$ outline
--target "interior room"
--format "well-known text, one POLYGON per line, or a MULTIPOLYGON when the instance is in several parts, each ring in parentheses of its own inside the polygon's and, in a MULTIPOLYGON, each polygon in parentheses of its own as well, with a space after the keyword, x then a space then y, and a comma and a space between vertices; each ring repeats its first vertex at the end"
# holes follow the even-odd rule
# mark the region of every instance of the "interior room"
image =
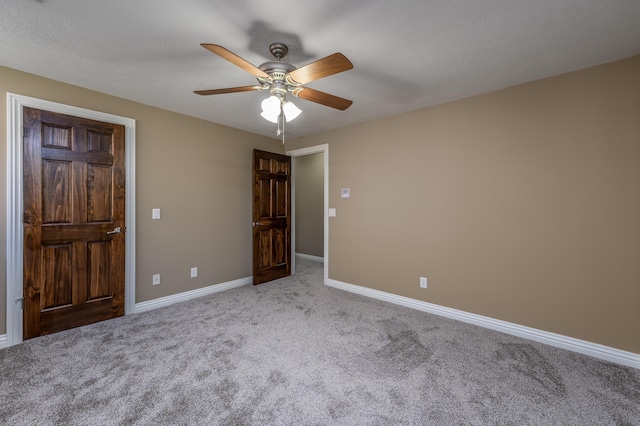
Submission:
MULTIPOLYGON (((89 421, 120 424, 248 424, 586 424, 640 424, 640 26, 640 2, 494 0, 461 4, 444 1, 306 1, 268 5, 256 2, 188 1, 173 5, 150 1, 8 0, 0 13, 0 92, 7 98, 0 108, 0 133, 6 136, 6 149, 0 150, 0 192, 0 339, 1 419, 8 424, 85 424, 89 421), (65 216, 64 207, 47 211, 46 204, 68 189, 70 200, 92 195, 59 177, 66 160, 47 160, 53 187, 39 171, 30 176, 30 138, 48 135, 31 129, 34 110, 112 124, 121 137, 119 194, 113 186, 104 198, 118 199, 122 208, 116 221, 100 225, 119 246, 118 274, 122 283, 117 315, 103 321, 31 334, 25 303, 47 303, 30 285, 34 276, 46 281, 65 274, 60 262, 81 256, 61 248, 67 236, 52 244, 53 259, 33 267, 32 241, 30 205, 45 204, 42 215, 65 216), (256 178, 256 151, 290 159, 289 214, 284 253, 289 255, 282 278, 256 285, 256 178), (272 95, 280 102, 274 120, 265 117, 265 100, 272 95), (302 111, 296 119, 286 116, 288 103, 302 111), (81 363, 94 356, 104 358, 104 365, 81 363), (20 395, 29 373, 36 384, 20 395), (290 78, 271 75, 282 67, 290 78)), ((36 153, 51 152, 62 130, 52 130, 53 145, 39 144, 36 153)), ((80 269, 91 281, 95 263, 80 269)), ((101 301, 103 288, 86 287, 101 301)))

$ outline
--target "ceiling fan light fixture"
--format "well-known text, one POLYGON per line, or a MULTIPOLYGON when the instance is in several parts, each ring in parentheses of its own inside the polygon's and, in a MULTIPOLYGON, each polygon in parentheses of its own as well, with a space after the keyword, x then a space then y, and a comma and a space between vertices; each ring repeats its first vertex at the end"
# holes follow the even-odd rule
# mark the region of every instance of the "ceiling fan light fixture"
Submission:
POLYGON ((271 95, 271 96, 265 99, 261 102, 261 106, 263 113, 270 115, 275 115, 277 116, 280 112, 281 106, 281 102, 279 98, 275 95, 271 95))
POLYGON ((268 98, 264 99, 261 103, 262 112, 261 116, 267 120, 273 123, 278 123, 278 116, 282 113, 281 106, 281 102, 279 97, 273 95, 268 98))
POLYGON ((293 120, 299 116, 302 111, 294 104, 289 101, 287 101, 283 104, 282 109, 287 122, 289 122, 293 120))
POLYGON ((260 115, 265 119, 275 124, 279 123, 278 122, 278 114, 274 115, 271 115, 265 112, 262 112, 260 115))

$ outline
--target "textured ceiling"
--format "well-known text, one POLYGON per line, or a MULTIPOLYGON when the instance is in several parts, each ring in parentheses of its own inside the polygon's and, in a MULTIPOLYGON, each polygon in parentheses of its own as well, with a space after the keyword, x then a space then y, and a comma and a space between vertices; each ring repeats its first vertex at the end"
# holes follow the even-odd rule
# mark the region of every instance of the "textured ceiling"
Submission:
POLYGON ((255 77, 199 46, 202 42, 220 44, 255 65, 272 59, 267 48, 271 42, 285 42, 290 48, 285 60, 298 67, 338 51, 349 57, 355 69, 310 83, 306 86, 355 101, 345 112, 293 98, 304 113, 285 127, 289 138, 295 138, 490 91, 640 54, 640 0, 321 0, 273 1, 239 0, 183 0, 179 1, 133 0, 3 0, 0 9, 0 65, 13 68, 259 134, 275 137, 275 125, 259 117, 260 103, 267 92, 248 92, 202 97, 192 91, 256 84, 255 77))

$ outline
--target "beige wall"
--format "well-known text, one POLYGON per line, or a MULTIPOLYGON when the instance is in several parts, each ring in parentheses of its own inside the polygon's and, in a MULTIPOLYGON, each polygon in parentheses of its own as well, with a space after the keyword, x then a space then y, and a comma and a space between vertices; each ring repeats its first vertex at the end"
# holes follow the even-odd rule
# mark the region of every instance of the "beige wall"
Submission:
MULTIPOLYGON (((329 143, 330 206, 337 208, 337 217, 330 219, 330 278, 639 353, 640 297, 640 78, 640 56, 633 58, 442 105, 329 132, 287 143, 286 150, 329 143), (418 276, 429 277, 429 289, 419 290, 418 276), (351 187, 352 199, 340 199, 342 187, 351 187)), ((20 94, 137 119, 137 249, 136 302, 140 302, 250 275, 250 159, 252 147, 282 153, 282 145, 277 141, 0 67, 0 91, 20 94), (152 273, 162 273, 162 285, 153 287, 150 283, 152 273), (153 207, 162 208, 162 221, 150 220, 153 207), (200 276, 194 280, 187 277, 191 266, 199 267, 200 276)), ((5 262, 0 263, 0 334, 5 333, 5 262)), ((0 223, 6 224, 6 173, 0 173, 0 223)), ((0 226, 0 258, 5 259, 6 227, 0 226)), ((6 165, 6 148, 0 151, 0 163, 6 165)), ((6 119, 1 119, 0 132, 6 136, 6 119)), ((1 102, 0 113, 6 118, 6 102, 1 102)))
POLYGON ((295 244, 296 252, 320 257, 324 257, 324 153, 311 154, 294 158, 295 164, 295 244))
MULTIPOLYGON (((137 124, 136 145, 136 269, 136 303, 214 284, 251 276, 251 160, 253 148, 282 153, 282 143, 276 140, 241 131, 16 71, 0 67, 0 93, 9 92, 136 119, 137 124), (151 220, 151 209, 162 208, 162 220, 151 220), (157 286, 150 285, 154 273, 161 273, 162 283, 157 286), (190 267, 199 267, 199 278, 189 279, 190 267)), ((0 256, 3 260, 0 267, 0 334, 5 333, 6 209, 6 172, 0 174, 0 240, 0 256)), ((0 102, 0 134, 6 135, 6 101, 0 102)), ((6 171, 6 148, 0 151, 0 162, 6 171)))
POLYGON ((330 207, 337 208, 337 217, 330 218, 329 241, 330 278, 622 349, 640 354, 640 127, 640 56, 633 58, 449 103, 288 142, 286 150, 329 143, 330 207), (351 199, 340 199, 341 187, 351 187, 351 199), (428 276, 429 289, 419 289, 419 276, 428 276))

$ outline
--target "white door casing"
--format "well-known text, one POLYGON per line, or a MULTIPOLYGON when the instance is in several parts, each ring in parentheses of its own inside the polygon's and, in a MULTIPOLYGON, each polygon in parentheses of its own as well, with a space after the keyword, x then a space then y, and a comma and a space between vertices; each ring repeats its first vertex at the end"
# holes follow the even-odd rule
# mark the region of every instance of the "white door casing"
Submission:
POLYGON ((22 306, 21 300, 23 293, 23 228, 22 224, 23 202, 23 148, 22 143, 23 121, 23 107, 30 107, 100 121, 123 125, 125 129, 126 206, 125 211, 127 234, 125 242, 125 316, 133 312, 135 300, 135 129, 136 123, 134 119, 109 114, 10 93, 7 93, 7 227, 6 254, 6 344, 9 346, 21 343, 23 339, 22 306))

